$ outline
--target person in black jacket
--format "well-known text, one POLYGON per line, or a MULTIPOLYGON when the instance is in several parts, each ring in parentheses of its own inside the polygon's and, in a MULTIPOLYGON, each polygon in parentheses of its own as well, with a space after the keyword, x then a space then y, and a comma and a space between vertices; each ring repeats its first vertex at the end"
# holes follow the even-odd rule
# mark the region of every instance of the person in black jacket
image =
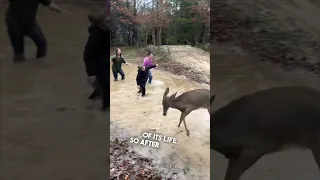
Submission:
POLYGON ((5 16, 5 20, 10 41, 13 49, 14 55, 13 59, 15 63, 25 61, 24 50, 24 37, 27 36, 36 44, 37 48, 37 53, 36 57, 39 58, 45 57, 47 54, 47 42, 45 36, 36 20, 37 11, 39 4, 43 5, 54 11, 59 12, 63 14, 70 14, 69 11, 63 9, 58 6, 50 0, 9 0, 9 5, 5 16))
POLYGON ((137 85, 139 89, 138 93, 142 93, 142 97, 145 96, 146 90, 146 85, 148 78, 148 71, 153 68, 155 68, 159 65, 153 65, 151 66, 146 67, 144 66, 138 66, 138 73, 136 79, 137 85))
POLYGON ((94 91, 89 97, 89 99, 94 99, 98 96, 102 95, 102 106, 101 110, 105 111, 110 105, 110 89, 109 85, 110 77, 110 65, 109 61, 110 55, 110 18, 106 16, 105 12, 101 12, 96 14, 90 14, 88 17, 91 24, 89 27, 89 35, 84 51, 84 60, 86 68, 86 72, 88 76, 88 79, 94 87, 94 91))

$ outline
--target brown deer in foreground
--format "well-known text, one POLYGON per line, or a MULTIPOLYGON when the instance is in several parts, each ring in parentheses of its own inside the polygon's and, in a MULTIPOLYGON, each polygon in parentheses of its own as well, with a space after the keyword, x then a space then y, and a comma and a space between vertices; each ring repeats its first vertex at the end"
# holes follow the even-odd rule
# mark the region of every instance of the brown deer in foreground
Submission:
MULTIPOLYGON (((166 116, 169 108, 173 108, 179 110, 181 113, 180 120, 178 126, 179 128, 180 126, 182 121, 183 121, 187 135, 188 136, 190 135, 189 131, 186 125, 185 118, 189 113, 197 109, 202 108, 206 108, 210 114, 210 90, 204 89, 197 89, 185 92, 180 95, 180 96, 176 97, 177 92, 168 97, 169 89, 170 88, 166 88, 165 92, 164 92, 162 104, 163 106, 163 115, 166 116)), ((214 98, 215 97, 211 98, 213 100, 214 98)))
POLYGON ((295 146, 310 149, 320 170, 320 92, 306 87, 279 87, 261 91, 247 95, 233 101, 211 114, 211 123, 210 127, 211 131, 210 139, 211 143, 211 149, 220 153, 226 157, 229 161, 227 170, 225 180, 239 180, 244 172, 256 163, 262 156, 283 150, 287 147, 291 147, 295 146))

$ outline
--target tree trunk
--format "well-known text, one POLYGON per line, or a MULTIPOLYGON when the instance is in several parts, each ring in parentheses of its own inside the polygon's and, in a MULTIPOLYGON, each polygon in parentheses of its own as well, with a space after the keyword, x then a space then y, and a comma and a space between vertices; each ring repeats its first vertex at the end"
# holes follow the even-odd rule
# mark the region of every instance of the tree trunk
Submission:
POLYGON ((158 30, 159 26, 159 0, 156 0, 156 24, 155 29, 157 34, 154 35, 158 37, 156 37, 157 39, 157 43, 156 41, 158 48, 160 47, 159 40, 159 28, 158 30))
POLYGON ((204 38, 206 31, 205 33, 206 30, 205 23, 202 23, 202 30, 199 38, 198 41, 200 44, 204 42, 204 38))
POLYGON ((146 29, 145 32, 145 46, 149 45, 148 44, 148 29, 146 29))
MULTIPOLYGON (((133 45, 136 45, 136 42, 139 41, 138 38, 138 30, 136 26, 135 25, 137 24, 134 24, 132 34, 133 32, 132 36, 133 40, 133 45)), ((137 7, 137 3, 136 1, 138 0, 134 0, 134 2, 133 6, 134 6, 133 8, 133 12, 134 16, 137 16, 137 9, 136 5, 137 7)))
POLYGON ((153 45, 156 46, 156 27, 153 27, 152 30, 152 37, 153 45))
POLYGON ((159 27, 157 32, 158 36, 157 35, 158 41, 158 46, 161 46, 162 45, 161 38, 161 34, 162 30, 161 27, 159 27))

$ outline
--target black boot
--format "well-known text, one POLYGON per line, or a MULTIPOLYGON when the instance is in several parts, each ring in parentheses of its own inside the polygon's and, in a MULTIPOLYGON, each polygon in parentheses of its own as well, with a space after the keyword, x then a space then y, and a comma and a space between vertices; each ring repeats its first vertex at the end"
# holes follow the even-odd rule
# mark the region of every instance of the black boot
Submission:
POLYGON ((95 100, 96 96, 95 92, 94 92, 87 98, 90 100, 95 100))
POLYGON ((26 61, 26 57, 25 59, 24 55, 15 55, 13 60, 15 64, 16 63, 22 62, 26 61))
POLYGON ((38 59, 45 57, 47 54, 46 50, 38 50, 37 54, 36 58, 37 56, 37 60, 38 59))
POLYGON ((90 100, 94 100, 102 98, 101 97, 101 91, 100 91, 97 89, 95 89, 93 93, 87 98, 90 100))

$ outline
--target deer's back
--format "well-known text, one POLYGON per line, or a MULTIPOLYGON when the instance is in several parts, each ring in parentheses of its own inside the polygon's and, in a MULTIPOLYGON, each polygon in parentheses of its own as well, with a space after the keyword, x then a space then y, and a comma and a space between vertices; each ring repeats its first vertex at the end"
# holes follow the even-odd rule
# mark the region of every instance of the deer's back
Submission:
POLYGON ((175 99, 178 101, 182 104, 185 104, 186 106, 191 105, 197 107, 207 107, 210 101, 210 90, 204 89, 197 89, 189 91, 183 93, 175 99))
POLYGON ((211 143, 216 143, 214 148, 236 147, 253 146, 266 146, 270 145, 279 146, 290 145, 307 146, 314 141, 320 140, 320 92, 304 87, 283 87, 281 88, 275 88, 259 92, 245 96, 231 102, 215 112, 211 116, 211 143))

